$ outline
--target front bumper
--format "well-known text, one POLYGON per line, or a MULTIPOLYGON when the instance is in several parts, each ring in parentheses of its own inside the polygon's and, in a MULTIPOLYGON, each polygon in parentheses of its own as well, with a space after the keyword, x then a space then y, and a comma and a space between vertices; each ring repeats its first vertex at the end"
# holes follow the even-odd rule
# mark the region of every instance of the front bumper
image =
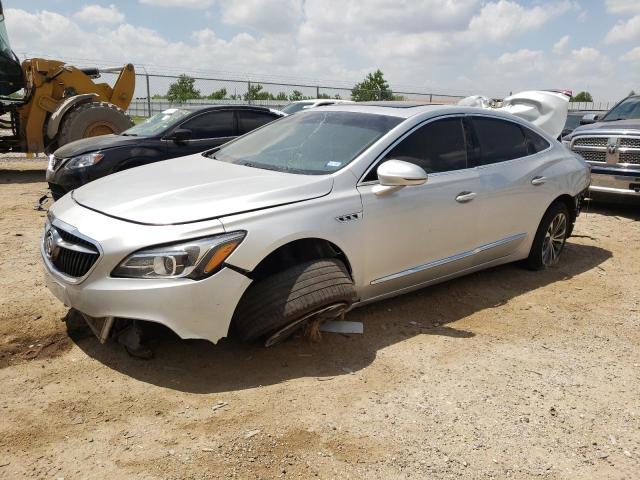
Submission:
POLYGON ((43 241, 40 247, 44 265, 45 283, 54 296, 66 305, 92 317, 114 317, 149 321, 159 323, 169 328, 182 338, 206 339, 214 343, 226 336, 236 307, 242 295, 251 282, 249 278, 229 268, 225 268, 208 278, 198 281, 187 279, 142 279, 112 278, 110 273, 129 253, 149 245, 201 236, 203 230, 221 234, 222 226, 218 221, 202 222, 209 225, 153 226, 138 225, 110 218, 79 206, 67 196, 55 204, 63 210, 61 218, 67 225, 82 226, 82 233, 100 244, 103 254, 86 277, 75 283, 71 282, 53 268, 47 260, 43 241))
POLYGON ((631 196, 640 196, 640 171, 607 170, 594 167, 592 170, 590 192, 595 193, 631 196))

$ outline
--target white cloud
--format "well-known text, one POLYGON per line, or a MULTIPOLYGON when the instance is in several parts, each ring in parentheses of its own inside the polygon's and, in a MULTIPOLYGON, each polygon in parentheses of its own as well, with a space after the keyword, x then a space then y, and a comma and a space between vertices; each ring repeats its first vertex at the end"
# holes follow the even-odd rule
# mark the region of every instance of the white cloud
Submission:
POLYGON ((199 9, 204 9, 212 6, 215 2, 215 0, 139 0, 140 3, 153 6, 166 7, 183 7, 199 9))
POLYGON ((640 2, 637 0, 606 0, 606 7, 608 12, 613 13, 619 14, 630 13, 640 13, 640 2))
POLYGON ((621 56, 621 60, 625 61, 626 62, 636 62, 640 63, 640 47, 635 47, 633 49, 621 56))
POLYGON ((81 21, 98 24, 115 24, 122 23, 125 19, 125 15, 117 9, 119 8, 112 4, 108 7, 104 7, 99 5, 86 5, 79 11, 73 15, 76 18, 81 21))
POLYGON ((298 0, 273 0, 269 2, 262 0, 244 0, 240 2, 236 0, 221 0, 222 14, 222 20, 224 23, 252 28, 260 32, 275 33, 287 33, 297 30, 302 19, 302 3, 298 0))
MULTIPOLYGON (((177 42, 159 27, 155 30, 128 23, 106 28, 92 28, 75 16, 68 17, 46 10, 28 12, 22 9, 7 9, 7 22, 14 49, 19 53, 68 59, 82 66, 127 63, 145 65, 150 72, 178 73, 244 79, 240 84, 197 81, 196 87, 206 94, 225 85, 230 92, 243 92, 248 73, 256 80, 351 85, 370 71, 381 68, 390 84, 395 90, 467 94, 482 93, 497 96, 528 88, 557 88, 588 89, 600 98, 611 100, 637 85, 637 70, 622 64, 619 53, 614 61, 597 50, 586 47, 568 50, 578 40, 568 32, 545 54, 537 42, 516 39, 520 34, 540 30, 539 36, 553 34, 547 24, 568 11, 572 19, 578 8, 570 1, 552 0, 544 5, 525 3, 521 0, 422 0, 400 0, 392 6, 382 0, 351 2, 340 0, 276 0, 271 4, 249 0, 245 3, 220 0, 138 0, 155 5, 178 5, 204 8, 213 5, 212 12, 239 33, 225 38, 210 28, 198 29, 177 42)), ((152 93, 164 93, 170 80, 152 79, 152 93)), ((136 95, 144 95, 144 83, 140 81, 136 95)), ((187 14, 205 17, 207 9, 187 14)), ((275 93, 282 87, 264 87, 275 93)), ((316 94, 310 89, 304 94, 316 94)))
POLYGON ((502 40, 514 34, 538 29, 548 21, 576 7, 571 1, 563 1, 535 7, 529 9, 511 0, 501 0, 485 4, 479 15, 473 17, 469 24, 469 29, 475 39, 488 38, 494 40, 502 40))
POLYGON ((607 34, 605 38, 605 43, 609 44, 627 42, 633 41, 640 38, 640 15, 637 15, 626 21, 619 21, 607 34))
POLYGON ((570 39, 570 35, 566 35, 562 37, 553 45, 552 49, 553 53, 558 54, 556 55, 561 55, 565 53, 570 39))

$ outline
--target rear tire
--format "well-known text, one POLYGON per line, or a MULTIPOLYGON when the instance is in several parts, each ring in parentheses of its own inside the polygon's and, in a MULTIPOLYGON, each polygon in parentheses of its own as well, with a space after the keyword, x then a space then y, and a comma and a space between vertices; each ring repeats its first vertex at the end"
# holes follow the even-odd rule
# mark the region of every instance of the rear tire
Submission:
POLYGON ((59 147, 76 140, 96 136, 110 134, 118 134, 134 125, 134 123, 125 111, 114 105, 106 102, 88 102, 75 107, 65 114, 57 139, 57 146, 59 147))
POLYGON ((530 252, 529 256, 525 261, 525 266, 531 270, 535 271, 544 269, 554 265, 558 262, 560 254, 562 253, 569 231, 570 219, 568 210, 565 204, 561 202, 556 202, 550 206, 541 221, 535 236, 530 252))
POLYGON ((250 342, 274 333, 310 314, 332 305, 344 304, 346 308, 352 304, 356 295, 355 288, 343 262, 336 259, 319 259, 300 264, 253 283, 243 295, 232 320, 232 332, 244 342, 250 342))

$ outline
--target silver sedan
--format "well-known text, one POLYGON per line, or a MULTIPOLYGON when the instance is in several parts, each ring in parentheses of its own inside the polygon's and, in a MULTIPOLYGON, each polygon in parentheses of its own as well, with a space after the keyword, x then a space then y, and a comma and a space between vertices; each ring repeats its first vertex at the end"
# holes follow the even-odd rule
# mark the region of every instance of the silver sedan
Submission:
POLYGON ((306 322, 336 317, 352 308, 492 266, 517 261, 536 271, 556 264, 579 212, 581 196, 590 183, 589 167, 582 159, 536 127, 510 114, 461 106, 431 106, 391 103, 374 105, 350 104, 305 111, 270 124, 212 151, 140 167, 97 180, 64 196, 50 210, 41 245, 48 287, 63 303, 80 311, 95 326, 103 341, 117 333, 111 326, 131 319, 162 323, 184 338, 200 338, 215 342, 231 333, 243 340, 276 343, 306 322))

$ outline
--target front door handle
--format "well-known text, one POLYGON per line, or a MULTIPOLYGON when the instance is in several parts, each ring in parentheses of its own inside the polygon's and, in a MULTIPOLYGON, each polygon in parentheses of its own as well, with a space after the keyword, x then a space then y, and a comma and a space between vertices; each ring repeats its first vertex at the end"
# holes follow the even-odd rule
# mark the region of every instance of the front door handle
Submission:
POLYGON ((531 184, 536 186, 541 185, 545 183, 547 179, 543 176, 536 176, 531 180, 531 184))
POLYGON ((465 203, 469 202, 475 198, 477 193, 465 191, 460 193, 456 196, 456 201, 460 203, 465 203))

